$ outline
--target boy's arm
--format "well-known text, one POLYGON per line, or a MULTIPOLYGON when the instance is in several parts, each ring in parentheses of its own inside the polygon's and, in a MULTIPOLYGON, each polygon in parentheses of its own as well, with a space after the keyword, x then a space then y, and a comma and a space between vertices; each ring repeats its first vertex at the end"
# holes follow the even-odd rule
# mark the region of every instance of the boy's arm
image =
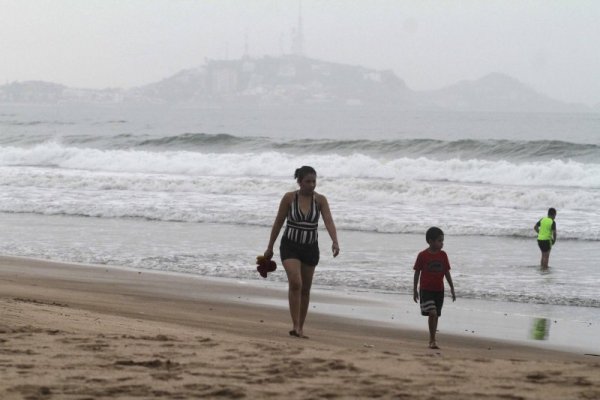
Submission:
POLYGON ((417 287, 420 275, 420 270, 415 270, 414 274, 413 293, 413 299, 415 303, 418 301, 419 297, 417 287))
POLYGON ((451 275, 449 270, 445 272, 445 277, 449 285, 451 290, 452 300, 455 301, 456 299, 454 287, 451 275))
POLYGON ((540 221, 542 220, 540 220, 535 224, 534 229, 536 233, 539 233, 540 221))
POLYGON ((553 222, 552 229, 553 238, 552 243, 553 244, 555 243, 557 238, 556 224, 557 223, 553 222))

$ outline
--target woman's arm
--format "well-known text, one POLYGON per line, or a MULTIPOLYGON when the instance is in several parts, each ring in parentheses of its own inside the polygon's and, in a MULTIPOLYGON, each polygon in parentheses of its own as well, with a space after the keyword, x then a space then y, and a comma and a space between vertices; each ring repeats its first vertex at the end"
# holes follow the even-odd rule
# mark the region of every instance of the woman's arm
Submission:
POLYGON ((271 259, 273 255, 273 247, 281 229, 286 218, 290 202, 290 193, 286 193, 281 199, 278 211, 275 220, 273 224, 267 249, 264 253, 264 255, 267 259, 271 259))
POLYGON ((325 226, 333 243, 332 242, 332 247, 333 257, 336 257, 339 253, 340 250, 337 237, 337 233, 335 225, 333 220, 328 202, 325 196, 319 194, 319 201, 321 212, 325 226))

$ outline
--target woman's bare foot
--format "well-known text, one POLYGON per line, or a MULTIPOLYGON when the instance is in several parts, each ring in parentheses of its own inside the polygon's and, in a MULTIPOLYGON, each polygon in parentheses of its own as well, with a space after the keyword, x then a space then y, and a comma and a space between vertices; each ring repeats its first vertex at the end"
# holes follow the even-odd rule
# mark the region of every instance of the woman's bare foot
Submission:
POLYGON ((295 337, 306 339, 309 339, 309 337, 298 331, 294 329, 289 331, 289 335, 295 337))

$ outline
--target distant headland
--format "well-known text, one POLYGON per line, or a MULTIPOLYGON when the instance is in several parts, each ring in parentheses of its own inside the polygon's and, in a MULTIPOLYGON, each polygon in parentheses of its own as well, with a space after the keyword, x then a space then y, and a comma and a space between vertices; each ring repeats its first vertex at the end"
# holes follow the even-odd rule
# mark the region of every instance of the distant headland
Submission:
POLYGON ((253 57, 246 56, 238 59, 226 60, 207 59, 203 66, 183 70, 160 81, 137 87, 96 89, 74 88, 55 83, 40 81, 13 82, 0 86, 0 103, 39 104, 69 103, 104 104, 155 104, 197 106, 266 106, 281 107, 292 106, 391 107, 410 110, 485 111, 510 112, 589 112, 593 110, 585 105, 558 101, 536 91, 522 82, 504 74, 492 73, 476 80, 459 82, 438 90, 426 91, 411 90, 402 79, 390 70, 376 70, 358 66, 323 61, 297 55, 253 57))

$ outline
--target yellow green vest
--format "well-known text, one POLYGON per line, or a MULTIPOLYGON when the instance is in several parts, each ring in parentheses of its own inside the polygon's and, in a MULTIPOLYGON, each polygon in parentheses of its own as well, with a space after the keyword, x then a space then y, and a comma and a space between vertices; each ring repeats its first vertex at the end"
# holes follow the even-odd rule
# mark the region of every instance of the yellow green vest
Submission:
POLYGON ((551 217, 545 217, 540 220, 540 224, 538 234, 538 240, 553 240, 552 227, 554 221, 551 217))

